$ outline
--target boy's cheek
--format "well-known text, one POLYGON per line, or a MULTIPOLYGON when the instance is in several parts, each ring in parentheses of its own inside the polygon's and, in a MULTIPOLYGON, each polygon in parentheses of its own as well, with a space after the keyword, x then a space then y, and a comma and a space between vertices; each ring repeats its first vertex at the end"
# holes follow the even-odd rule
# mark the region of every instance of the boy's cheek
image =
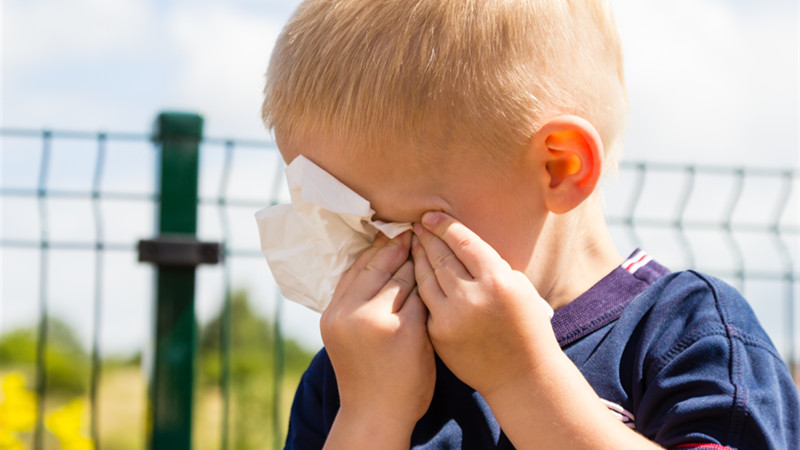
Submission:
POLYGON ((511 239, 509 234, 504 232, 503 227, 495 228, 493 227, 489 230, 472 230, 478 237, 496 252, 499 257, 511 266, 512 269, 524 272, 533 252, 533 245, 526 242, 520 242, 519 240, 511 239))

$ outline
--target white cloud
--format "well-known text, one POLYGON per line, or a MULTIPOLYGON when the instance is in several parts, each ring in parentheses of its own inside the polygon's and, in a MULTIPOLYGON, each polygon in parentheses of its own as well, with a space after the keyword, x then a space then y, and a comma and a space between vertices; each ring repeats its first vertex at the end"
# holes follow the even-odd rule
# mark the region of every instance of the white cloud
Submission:
POLYGON ((152 86, 160 50, 155 44, 159 41, 159 18, 153 3, 136 0, 75 0, 67 2, 56 0, 12 0, 5 2, 3 29, 4 40, 3 57, 4 94, 2 104, 4 125, 16 127, 53 127, 60 128, 134 130, 147 126, 153 118, 143 119, 136 115, 143 108, 149 117, 154 114, 146 96, 139 95, 144 88, 151 94, 160 95, 152 86), (144 85, 135 85, 131 80, 143 81, 144 85))
POLYGON ((264 138, 265 133, 259 119, 259 109, 264 73, 273 42, 286 18, 264 11, 254 14, 246 4, 210 1, 163 3, 134 0, 77 0, 65 3, 57 0, 12 1, 6 7, 3 33, 7 43, 3 50, 4 95, 2 104, 3 122, 8 126, 147 131, 156 113, 166 109, 197 111, 205 115, 207 132, 218 135, 264 138))
POLYGON ((33 70, 59 63, 73 63, 106 56, 112 53, 142 49, 148 40, 148 30, 152 28, 154 15, 149 2, 133 0, 73 0, 68 2, 57 0, 26 1, 22 0, 6 0, 4 32, 9 41, 7 46, 3 48, 5 61, 19 70, 33 70))
POLYGON ((666 3, 652 0, 617 0, 613 4, 621 32, 626 55, 626 68, 632 107, 632 117, 626 151, 628 157, 640 159, 682 161, 728 164, 786 165, 796 163, 798 118, 797 61, 797 41, 796 6, 765 8, 755 12, 734 3, 715 0, 680 0, 666 3), (770 158, 766 160, 763 150, 770 148, 770 158))
POLYGON ((206 118, 208 134, 243 135, 262 137, 267 136, 260 121, 260 106, 266 68, 273 44, 282 26, 282 22, 266 16, 248 16, 245 12, 223 4, 206 4, 199 6, 190 5, 172 10, 169 17, 171 37, 181 57, 180 73, 176 75, 180 82, 176 87, 170 100, 176 104, 185 105, 203 112, 206 118))

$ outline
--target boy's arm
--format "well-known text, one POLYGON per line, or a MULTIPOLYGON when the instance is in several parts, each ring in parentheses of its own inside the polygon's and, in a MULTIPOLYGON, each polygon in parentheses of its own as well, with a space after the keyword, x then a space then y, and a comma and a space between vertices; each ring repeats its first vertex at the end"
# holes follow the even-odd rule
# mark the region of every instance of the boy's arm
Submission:
POLYGON ((372 246, 361 255, 339 283, 330 304, 321 317, 321 334, 337 379, 341 404, 324 448, 336 449, 374 448, 377 442, 383 448, 408 448, 414 426, 426 411, 432 399, 435 381, 435 360, 426 328, 427 312, 415 288, 413 263, 408 259, 410 247, 410 231, 392 240, 380 235, 372 246))
POLYGON ((411 244, 419 293, 429 310, 428 332, 438 354, 455 375, 482 395, 491 408, 505 433, 517 448, 658 448, 655 444, 620 423, 605 407, 579 371, 559 347, 544 309, 539 301, 531 301, 539 295, 525 275, 512 269, 492 248, 464 226, 442 213, 427 213, 423 218, 424 227, 416 224, 415 233, 420 237, 411 244))

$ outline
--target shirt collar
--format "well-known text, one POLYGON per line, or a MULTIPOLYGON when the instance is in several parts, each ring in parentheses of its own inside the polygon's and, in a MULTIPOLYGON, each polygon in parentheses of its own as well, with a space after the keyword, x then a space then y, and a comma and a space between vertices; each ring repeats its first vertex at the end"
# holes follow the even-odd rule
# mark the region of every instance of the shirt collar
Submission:
POLYGON ((571 302, 556 311, 551 321, 557 339, 562 348, 618 319, 627 304, 660 277, 669 273, 668 269, 655 261, 644 250, 636 249, 625 261, 588 290, 571 302))

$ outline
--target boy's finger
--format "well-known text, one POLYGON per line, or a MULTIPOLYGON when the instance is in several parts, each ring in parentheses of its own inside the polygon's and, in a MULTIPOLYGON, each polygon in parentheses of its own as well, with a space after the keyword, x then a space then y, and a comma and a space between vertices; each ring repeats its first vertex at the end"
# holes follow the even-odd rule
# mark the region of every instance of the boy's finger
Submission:
POLYGON ((428 310, 437 310, 439 305, 446 299, 445 294, 440 285, 432 266, 431 266, 424 248, 415 235, 412 239, 412 254, 414 262, 415 278, 417 285, 417 290, 421 298, 425 303, 428 310))
POLYGON ((347 292, 353 281, 356 277, 373 258, 380 248, 384 247, 388 243, 389 239, 382 233, 379 233, 376 237, 371 246, 365 250, 347 270, 338 283, 333 295, 332 303, 344 293, 347 292))
POLYGON ((422 218, 422 223, 424 227, 447 244, 449 248, 470 274, 475 277, 491 268, 493 262, 502 259, 494 249, 468 228, 450 216, 440 211, 431 211, 424 214, 422 218))
POLYGON ((414 263, 410 260, 406 260, 406 262, 398 269, 387 283, 382 288, 372 301, 378 303, 383 303, 386 305, 378 305, 379 307, 386 306, 386 309, 393 313, 400 311, 409 295, 415 287, 414 268, 414 263))
POLYGON ((438 282, 445 294, 452 292, 458 288, 459 283, 468 280, 473 280, 473 277, 449 246, 435 235, 418 224, 415 227, 420 244, 424 249, 427 259, 435 274, 438 282))
POLYGON ((416 288, 411 291, 411 292, 401 308, 398 312, 398 315, 404 318, 415 322, 418 321, 424 324, 427 323, 428 315, 428 310, 425 305, 420 296, 416 288))
POLYGON ((344 296, 355 301, 365 301, 374 297, 394 275, 408 258, 410 248, 411 232, 406 232, 401 235, 388 241, 385 245, 377 249, 373 256, 356 275, 344 296))
POLYGON ((355 272, 356 274, 365 268, 379 250, 389 244, 390 239, 382 233, 378 233, 373 242, 356 260, 351 267, 349 271, 355 272))

